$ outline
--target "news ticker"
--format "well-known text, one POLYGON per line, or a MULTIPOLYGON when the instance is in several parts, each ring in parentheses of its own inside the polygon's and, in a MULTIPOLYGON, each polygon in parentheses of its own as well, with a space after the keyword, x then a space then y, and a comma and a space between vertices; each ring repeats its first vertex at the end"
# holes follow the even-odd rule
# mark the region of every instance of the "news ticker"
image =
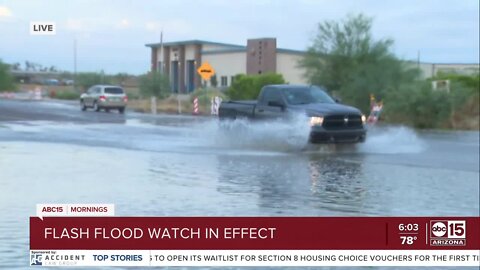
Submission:
POLYGON ((271 267, 280 266, 285 267, 289 266, 293 267, 306 266, 310 267, 329 266, 455 266, 479 266, 479 250, 473 250, 30 250, 30 266, 76 266, 96 267, 105 266, 129 266, 156 267, 160 266, 169 267, 181 266, 210 267, 220 266, 225 267, 271 267))
MULTIPOLYGON (((63 216, 47 216, 44 211, 53 211, 53 208, 39 208, 42 218, 30 217, 30 265, 35 266, 479 266, 480 244, 480 217, 113 217, 110 210, 95 204, 74 210, 95 211, 104 216, 93 216, 75 213, 71 217, 66 210, 63 216)), ((63 207, 55 210, 64 211, 63 207)))

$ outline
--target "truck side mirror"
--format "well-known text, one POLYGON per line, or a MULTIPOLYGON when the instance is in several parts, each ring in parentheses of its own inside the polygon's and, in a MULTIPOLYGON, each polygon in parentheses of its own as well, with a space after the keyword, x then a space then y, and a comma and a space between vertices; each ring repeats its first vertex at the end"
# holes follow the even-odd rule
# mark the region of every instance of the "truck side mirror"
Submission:
POLYGON ((341 103, 341 99, 337 97, 334 97, 334 101, 337 103, 341 103))

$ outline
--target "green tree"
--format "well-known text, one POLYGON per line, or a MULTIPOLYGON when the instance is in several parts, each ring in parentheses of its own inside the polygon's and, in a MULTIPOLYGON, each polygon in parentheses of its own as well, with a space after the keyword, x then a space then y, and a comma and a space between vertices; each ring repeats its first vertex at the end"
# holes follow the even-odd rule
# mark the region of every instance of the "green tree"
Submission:
POLYGON ((448 97, 449 104, 451 109, 448 125, 444 124, 442 127, 466 129, 478 129, 480 104, 479 100, 480 92, 480 78, 479 73, 468 75, 463 74, 439 72, 435 77, 428 80, 428 81, 441 80, 450 80, 450 89, 448 97))
POLYGON ((59 79, 64 80, 72 80, 74 76, 73 73, 66 71, 62 71, 58 76, 59 79))
POLYGON ((9 65, 5 64, 0 60, 0 91, 11 91, 15 89, 15 87, 14 82, 9 70, 9 65))
POLYGON ((432 82, 434 80, 450 80, 452 84, 455 84, 460 85, 466 88, 471 89, 472 93, 479 93, 480 91, 480 74, 478 73, 470 75, 466 75, 453 73, 448 73, 440 72, 433 78, 431 78, 432 82))
POLYGON ((19 62, 15 62, 17 63, 12 64, 12 70, 21 70, 21 64, 19 62))
POLYGON ((140 91, 145 97, 149 97, 154 96, 158 98, 164 98, 169 96, 171 92, 170 84, 167 76, 164 75, 157 72, 150 72, 150 73, 140 76, 140 91))
POLYGON ((249 75, 239 74, 235 76, 232 84, 229 88, 226 93, 231 99, 245 100, 246 99, 256 99, 261 90, 263 86, 271 84, 284 84, 285 80, 281 74, 269 73, 257 75, 249 75))
POLYGON ((444 91, 437 91, 433 90, 429 81, 417 81, 409 84, 404 84, 396 91, 387 92, 385 99, 386 106, 383 115, 388 122, 393 122, 411 125, 418 128, 434 128, 445 127, 448 125, 453 104, 452 95, 444 91))
POLYGON ((384 97, 388 92, 398 90, 403 83, 410 83, 417 78, 418 70, 408 69, 404 63, 395 57, 391 50, 394 40, 388 39, 375 40, 371 33, 372 19, 361 14, 348 16, 344 21, 325 21, 318 24, 318 32, 312 44, 308 49, 304 58, 299 62, 306 70, 306 77, 313 84, 324 86, 329 90, 340 94, 343 101, 361 108, 365 112, 369 110, 369 94, 373 94, 378 97, 384 97))
POLYGON ((115 84, 121 85, 122 85, 122 87, 125 82, 130 76, 128 73, 117 73, 117 74, 113 76, 113 80, 115 84))

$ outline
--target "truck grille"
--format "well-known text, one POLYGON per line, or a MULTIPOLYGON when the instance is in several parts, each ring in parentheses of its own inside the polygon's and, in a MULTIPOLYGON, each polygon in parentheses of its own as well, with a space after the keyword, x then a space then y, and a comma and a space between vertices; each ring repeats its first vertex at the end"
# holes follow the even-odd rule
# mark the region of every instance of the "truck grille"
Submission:
POLYGON ((350 115, 333 115, 327 116, 324 118, 323 125, 324 128, 333 130, 336 129, 352 129, 361 128, 363 124, 360 115, 348 114, 350 115))

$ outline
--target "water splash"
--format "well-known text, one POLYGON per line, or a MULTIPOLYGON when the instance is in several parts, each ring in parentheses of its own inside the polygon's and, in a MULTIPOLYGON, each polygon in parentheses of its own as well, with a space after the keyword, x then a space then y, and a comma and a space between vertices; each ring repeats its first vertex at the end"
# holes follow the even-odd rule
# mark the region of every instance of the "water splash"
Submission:
POLYGON ((338 153, 376 153, 385 154, 408 153, 421 153, 425 148, 425 144, 417 135, 414 130, 404 126, 396 127, 376 127, 369 130, 366 142, 357 144, 341 144, 337 145, 319 144, 312 144, 308 143, 310 130, 309 122, 307 116, 299 114, 288 120, 284 119, 280 119, 275 121, 253 121, 246 119, 240 119, 229 121, 210 120, 189 128, 188 135, 191 139, 201 139, 196 144, 208 145, 223 149, 286 152, 325 153, 325 154, 338 153), (190 130, 195 130, 194 135, 190 130))
POLYGON ((304 148, 308 141, 310 129, 308 117, 304 115, 294 115, 288 120, 282 119, 271 121, 260 121, 256 122, 245 119, 241 119, 222 121, 212 120, 207 123, 203 123, 197 128, 202 131, 199 135, 207 138, 210 143, 222 148, 266 150, 283 151, 298 151, 304 148))
POLYGON ((357 146, 357 151, 363 153, 380 153, 385 154, 408 153, 419 153, 425 150, 425 144, 417 135, 413 129, 403 126, 398 127, 378 128, 369 129, 366 142, 357 146))
POLYGON ((243 151, 274 152, 278 153, 283 152, 322 153, 328 154, 335 153, 374 153, 385 154, 408 153, 421 153, 425 148, 425 142, 418 137, 414 130, 406 127, 374 127, 369 130, 366 142, 355 145, 336 145, 308 144, 310 129, 308 117, 302 114, 297 114, 288 119, 253 121, 245 119, 239 119, 231 121, 220 121, 216 118, 200 119, 189 117, 180 117, 160 118, 153 122, 130 119, 125 124, 129 129, 123 129, 123 125, 113 124, 97 124, 80 125, 73 123, 58 123, 46 121, 28 121, 2 124, 3 132, 10 130, 32 140, 34 134, 44 134, 51 140, 62 140, 68 132, 68 141, 79 141, 83 143, 90 141, 96 141, 100 138, 108 138, 117 140, 116 144, 138 149, 153 150, 187 150, 193 147, 222 152, 243 151), (158 143, 168 141, 168 144, 158 143), (100 131, 102 136, 97 135, 100 131))

